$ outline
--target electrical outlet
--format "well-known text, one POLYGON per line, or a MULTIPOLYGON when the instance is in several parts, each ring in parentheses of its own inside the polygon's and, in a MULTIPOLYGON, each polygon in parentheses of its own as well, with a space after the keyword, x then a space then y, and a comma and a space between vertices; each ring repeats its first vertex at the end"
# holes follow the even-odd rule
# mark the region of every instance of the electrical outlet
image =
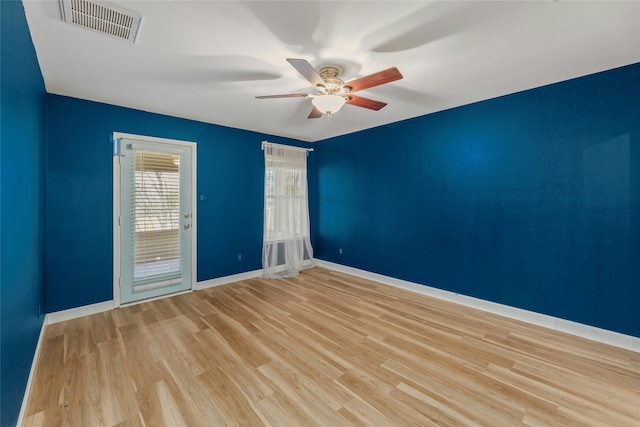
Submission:
POLYGON ((342 254, 343 253, 343 249, 341 248, 339 248, 339 254, 342 254))
POLYGON ((242 254, 238 254, 237 259, 239 260, 237 261, 242 261, 242 254))

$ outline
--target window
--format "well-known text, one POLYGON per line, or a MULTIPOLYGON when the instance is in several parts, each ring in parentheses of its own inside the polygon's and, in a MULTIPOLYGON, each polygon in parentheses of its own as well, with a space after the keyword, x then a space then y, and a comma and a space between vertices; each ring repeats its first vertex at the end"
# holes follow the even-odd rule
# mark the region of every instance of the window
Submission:
POLYGON ((179 156, 174 154, 139 150, 135 150, 134 195, 133 211, 135 231, 133 240, 135 255, 135 262, 134 279, 140 279, 161 274, 180 273, 180 189, 179 156))
POLYGON ((294 275, 303 268, 311 265, 313 256, 310 240, 310 231, 308 205, 307 172, 307 150, 295 147, 291 147, 274 144, 265 144, 264 222, 263 269, 265 277, 288 277, 294 275))
MULTIPOLYGON (((306 178, 306 170, 298 169, 291 169, 284 167, 273 167, 265 171, 265 228, 269 231, 268 238, 273 241, 282 240, 288 238, 295 238, 309 235, 309 230, 301 220, 293 220, 293 229, 276 223, 276 205, 279 198, 282 203, 285 199, 289 207, 294 209, 300 216, 304 215, 304 206, 308 203, 307 199, 306 178), (278 180, 282 180, 284 184, 282 194, 277 194, 276 181, 276 175, 278 180)), ((279 216, 277 220, 284 221, 284 216, 279 216)))

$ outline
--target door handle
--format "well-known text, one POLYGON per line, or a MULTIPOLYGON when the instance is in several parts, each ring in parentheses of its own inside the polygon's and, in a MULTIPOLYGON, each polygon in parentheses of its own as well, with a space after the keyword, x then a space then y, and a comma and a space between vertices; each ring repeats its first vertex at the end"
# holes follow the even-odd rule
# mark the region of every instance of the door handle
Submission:
POLYGON ((185 230, 186 229, 189 229, 191 225, 192 224, 188 224, 188 223, 184 225, 185 230))

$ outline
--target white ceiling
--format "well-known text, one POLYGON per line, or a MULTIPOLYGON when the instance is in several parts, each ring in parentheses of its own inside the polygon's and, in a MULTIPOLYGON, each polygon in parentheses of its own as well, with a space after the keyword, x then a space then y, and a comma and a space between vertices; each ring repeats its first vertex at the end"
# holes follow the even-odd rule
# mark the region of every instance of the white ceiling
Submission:
POLYGON ((58 0, 23 2, 47 92, 308 141, 320 140, 633 63, 640 62, 640 1, 546 2, 314 1, 114 1, 109 3, 143 16, 137 42, 133 44, 62 22, 58 0), (309 83, 286 62, 286 58, 304 58, 314 65, 335 64, 345 67, 344 81, 395 66, 403 73, 404 79, 357 93, 362 96, 389 103, 378 112, 347 105, 330 119, 306 119, 312 107, 310 99, 300 98, 257 100, 255 96, 313 91, 309 83))

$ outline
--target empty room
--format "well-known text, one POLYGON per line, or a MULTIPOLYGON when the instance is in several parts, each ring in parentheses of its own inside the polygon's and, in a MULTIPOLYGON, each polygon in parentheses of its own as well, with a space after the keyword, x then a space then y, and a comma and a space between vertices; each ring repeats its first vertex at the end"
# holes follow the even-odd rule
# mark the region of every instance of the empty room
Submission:
POLYGON ((640 1, 181 1, 0 0, 0 426, 639 426, 640 416, 640 1))

